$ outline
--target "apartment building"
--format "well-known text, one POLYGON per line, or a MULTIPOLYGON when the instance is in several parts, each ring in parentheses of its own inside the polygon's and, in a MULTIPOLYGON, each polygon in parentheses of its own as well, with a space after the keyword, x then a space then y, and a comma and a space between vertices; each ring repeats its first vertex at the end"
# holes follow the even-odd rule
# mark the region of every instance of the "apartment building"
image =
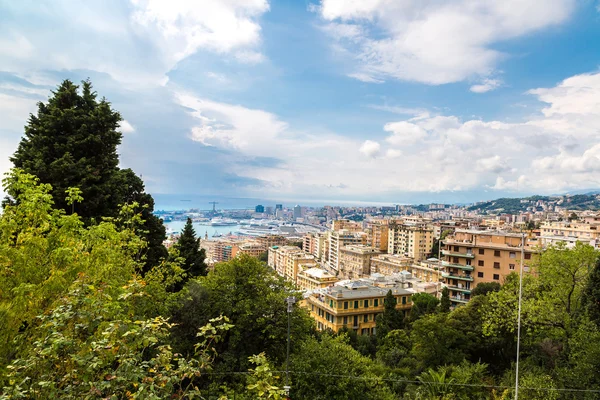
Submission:
POLYGON ((381 254, 379 250, 367 245, 347 245, 339 250, 339 276, 343 279, 358 279, 366 275, 371 275, 371 257, 381 254))
POLYGON ((380 219, 382 220, 373 220, 367 221, 365 230, 367 234, 367 244, 376 249, 382 252, 388 252, 388 242, 389 224, 390 220, 380 219))
POLYGON ((354 232, 343 229, 338 231, 330 231, 328 237, 328 256, 326 266, 329 268, 331 272, 337 275, 340 270, 340 249, 348 245, 366 244, 366 233, 362 232, 354 232))
POLYGON ((304 269, 298 272, 297 276, 297 280, 296 285, 302 290, 308 291, 325 288, 331 286, 337 282, 338 282, 338 278, 331 274, 325 270, 317 267, 312 268, 304 269))
POLYGON ((445 239, 442 245, 443 265, 445 269, 442 275, 450 291, 450 298, 454 305, 468 302, 471 297, 471 292, 480 282, 502 282, 503 277, 511 273, 519 271, 522 248, 524 256, 523 261, 527 268, 531 265, 538 253, 537 239, 531 238, 525 238, 525 246, 522 246, 522 238, 521 234, 492 231, 462 230, 457 229, 453 236, 445 239))
POLYGON ((388 239, 388 254, 398 254, 413 258, 417 261, 425 260, 429 255, 432 249, 434 237, 433 228, 423 223, 390 222, 389 226, 388 239))
POLYGON ((296 284, 298 272, 303 269, 307 269, 315 267, 318 265, 314 257, 295 246, 274 246, 268 249, 268 265, 276 271, 280 275, 286 278, 296 284))
POLYGON ((236 257, 241 254, 245 254, 255 258, 257 258, 267 250, 262 244, 255 242, 248 242, 237 245, 236 257))
POLYGON ((438 262, 436 258, 435 261, 425 261, 417 263, 411 258, 395 254, 382 254, 371 257, 371 274, 381 274, 385 276, 396 274, 406 271, 410 273, 414 277, 427 282, 439 282, 440 280, 441 274, 438 269, 438 262))
POLYGON ((287 244, 288 240, 284 236, 278 235, 265 235, 261 236, 252 239, 261 245, 266 249, 275 246, 282 246, 287 244))
POLYGON ((345 230, 351 232, 362 232, 363 230, 362 224, 358 222, 353 221, 346 219, 340 219, 332 221, 332 229, 330 230, 336 231, 345 230))
POLYGON ((574 246, 577 241, 600 248, 600 222, 596 222, 594 217, 588 217, 586 222, 582 222, 574 221, 570 222, 558 221, 545 221, 540 227, 540 238, 543 246, 565 242, 568 248, 574 246))
POLYGON ((378 287, 368 283, 359 281, 354 281, 342 286, 333 286, 311 294, 304 303, 314 319, 318 330, 325 330, 330 329, 336 332, 345 327, 351 329, 362 335, 371 335, 376 333, 376 316, 384 311, 384 300, 389 290, 391 290, 396 299, 396 308, 401 310, 405 313, 409 311, 412 305, 411 297, 415 292, 411 289, 407 289, 400 286, 389 288, 378 287))

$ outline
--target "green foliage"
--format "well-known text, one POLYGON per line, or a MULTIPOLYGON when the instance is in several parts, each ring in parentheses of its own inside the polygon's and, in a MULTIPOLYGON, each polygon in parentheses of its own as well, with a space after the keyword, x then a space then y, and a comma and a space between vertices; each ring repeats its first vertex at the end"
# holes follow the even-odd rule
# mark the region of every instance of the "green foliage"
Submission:
POLYGON ((585 304, 585 308, 588 315, 591 320, 596 323, 597 326, 600 327, 600 260, 598 260, 594 268, 589 275, 583 294, 583 300, 585 304))
POLYGON ((471 293, 472 297, 480 295, 486 295, 489 293, 495 292, 499 291, 501 287, 500 283, 496 282, 483 282, 481 283, 480 283, 473 289, 471 293))
POLYGON ((435 367, 442 365, 449 364, 458 363, 465 359, 464 347, 468 344, 465 337, 461 334, 460 330, 447 323, 448 318, 448 314, 442 313, 431 313, 420 318, 412 324, 412 329, 410 333, 410 339, 413 344, 411 354, 417 362, 420 369, 435 367))
POLYGON ((383 338, 392 330, 403 328, 403 323, 404 317, 401 311, 396 308, 397 301, 391 290, 389 290, 384 300, 384 312, 376 316, 376 331, 378 337, 383 338))
POLYGON ((440 312, 442 312, 446 313, 450 311, 451 304, 449 296, 449 289, 445 286, 442 291, 442 294, 440 302, 440 312))
MULTIPOLYGON (((118 217, 121 205, 138 202, 143 223, 137 233, 149 243, 144 251, 146 259, 146 272, 168 254, 162 243, 165 238, 165 229, 160 219, 153 215, 154 202, 151 196, 144 192, 144 182, 129 169, 120 170, 117 147, 121 143, 122 135, 118 129, 123 117, 104 99, 98 100, 89 80, 82 82, 81 88, 66 79, 53 93, 46 103, 39 102, 37 115, 31 115, 18 149, 11 158, 15 167, 38 177, 40 182, 52 185, 49 192, 54 198, 53 207, 71 213, 77 212, 86 224, 99 221, 104 217, 118 217)), ((7 204, 18 201, 19 193, 15 185, 6 190, 10 197, 7 204)))
POLYGON ((207 271, 207 266, 204 261, 206 257, 204 249, 200 249, 200 239, 195 237, 195 231, 192 225, 192 221, 189 217, 177 242, 176 247, 179 252, 179 256, 183 258, 182 266, 188 278, 192 278, 206 275, 207 271))
POLYGON ((251 370, 251 375, 249 376, 247 388, 249 393, 252 394, 254 399, 270 399, 279 400, 284 398, 284 390, 277 386, 281 378, 272 371, 272 367, 263 352, 257 355, 249 357, 249 361, 256 366, 251 370))
MULTIPOLYGON (((190 281, 186 288, 188 297, 173 311, 173 321, 178 324, 174 331, 175 338, 178 342, 178 349, 185 354, 191 347, 190 333, 209 319, 221 314, 227 315, 235 326, 228 332, 227 341, 220 344, 218 348, 220 354, 216 367, 226 371, 240 371, 248 369, 248 357, 264 352, 275 363, 281 363, 286 353, 287 339, 287 309, 285 298, 291 295, 300 296, 287 281, 277 275, 263 263, 252 257, 243 255, 228 262, 219 264, 205 277, 190 281)), ((295 306, 291 316, 291 333, 292 343, 296 343, 313 331, 314 323, 305 309, 295 306)))
POLYGON ((426 293, 417 293, 412 296, 412 306, 409 317, 409 321, 413 322, 425 315, 430 314, 435 312, 440 301, 434 296, 430 294, 426 293))
POLYGON ((335 337, 325 334, 320 339, 310 338, 302 343, 292 357, 291 364, 294 373, 292 383, 291 393, 293 398, 318 400, 323 399, 393 399, 391 392, 381 378, 383 369, 372 360, 360 354, 349 345, 347 337, 343 335, 335 337))

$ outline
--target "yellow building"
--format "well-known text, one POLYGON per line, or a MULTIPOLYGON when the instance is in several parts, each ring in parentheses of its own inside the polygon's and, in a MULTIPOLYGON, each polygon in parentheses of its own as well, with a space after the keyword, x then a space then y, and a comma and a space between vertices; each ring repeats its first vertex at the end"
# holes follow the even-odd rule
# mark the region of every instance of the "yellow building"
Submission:
POLYGON ((329 240, 327 265, 332 273, 338 274, 340 270, 340 249, 348 245, 365 244, 366 242, 366 234, 363 232, 352 232, 344 229, 337 231, 330 231, 328 236, 329 240))
POLYGON ((338 278, 326 271, 320 268, 314 267, 313 268, 303 269, 297 273, 297 280, 296 285, 302 290, 312 290, 324 288, 331 286, 337 282, 338 278))
POLYGON ((540 235, 542 243, 545 246, 563 241, 570 247, 574 246, 577 241, 589 244, 600 249, 600 223, 596 222, 594 217, 587 217, 587 220, 593 222, 580 222, 574 221, 570 222, 546 221, 540 226, 540 235))
POLYGON ((299 271, 303 268, 307 269, 318 266, 317 265, 315 258, 298 247, 294 246, 274 246, 268 249, 268 265, 276 271, 280 275, 297 284, 297 276, 299 271))
POLYGON ((316 323, 318 330, 330 330, 337 332, 344 327, 351 329, 362 335, 371 335, 376 333, 376 316, 384 311, 384 299, 390 289, 396 299, 396 308, 401 310, 406 314, 412 306, 411 297, 415 292, 411 289, 407 289, 399 287, 389 288, 378 287, 359 281, 355 281, 343 286, 334 286, 309 295, 304 304, 309 310, 316 323))
POLYGON ((335 231, 345 230, 351 232, 360 232, 363 230, 362 225, 361 223, 353 221, 346 219, 340 219, 332 221, 332 230, 335 231))
MULTIPOLYGON (((445 239, 442 245, 443 265, 445 269, 442 275, 450 291, 450 297, 453 304, 467 303, 471 297, 471 292, 480 282, 495 282, 502 283, 502 279, 507 275, 513 272, 519 272, 521 257, 521 244, 522 238, 520 234, 490 231, 462 230, 458 228, 453 236, 445 239)), ((537 254, 537 240, 526 238, 524 249, 524 265, 528 268, 537 254)))
POLYGON ((417 224, 401 223, 395 221, 390 223, 388 237, 388 254, 398 254, 413 258, 417 261, 425 260, 429 255, 432 249, 434 236, 432 228, 422 223, 417 224))
POLYGON ((250 241, 237 245, 236 257, 241 254, 245 254, 255 258, 257 258, 267 250, 262 244, 250 241))
POLYGON ((367 221, 366 234, 367 232, 367 244, 383 252, 388 252, 388 240, 389 226, 390 220, 381 219, 379 220, 373 220, 367 221))
POLYGON ((371 271, 370 265, 371 263, 371 257, 380 254, 379 250, 366 245, 346 245, 340 249, 339 262, 339 276, 343 279, 358 279, 366 275, 370 275, 371 271))
POLYGON ((382 254, 371 257, 371 274, 378 273, 387 276, 400 273, 400 272, 405 271, 409 272, 414 277, 422 280, 426 282, 438 282, 441 276, 439 271, 437 259, 435 262, 425 261, 417 263, 411 258, 400 255, 392 254, 382 254))

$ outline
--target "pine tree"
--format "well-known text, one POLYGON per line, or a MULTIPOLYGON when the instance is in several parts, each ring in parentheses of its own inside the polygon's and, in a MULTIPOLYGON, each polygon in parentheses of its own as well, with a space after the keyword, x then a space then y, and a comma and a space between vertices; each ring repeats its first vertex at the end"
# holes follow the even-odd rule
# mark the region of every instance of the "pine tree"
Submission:
POLYGON ((403 323, 404 317, 401 311, 396 308, 397 301, 391 290, 389 290, 384 301, 384 311, 376 317, 376 326, 377 336, 380 338, 385 338, 390 331, 403 328, 403 323))
POLYGON ((196 238, 195 231, 192 225, 192 221, 189 217, 177 243, 177 247, 179 251, 180 256, 184 258, 183 268, 187 274, 188 278, 207 275, 207 266, 205 263, 205 253, 204 249, 200 249, 200 239, 196 238))
POLYGON ((442 291, 442 295, 440 303, 440 310, 441 312, 446 313, 450 311, 451 301, 450 303, 449 293, 449 289, 445 286, 442 291))
MULTIPOLYGON (((155 265, 168 254, 162 243, 166 237, 162 221, 153 215, 154 201, 150 194, 145 193, 143 181, 130 169, 121 170, 118 166, 119 162, 117 147, 121 142, 123 134, 118 130, 122 117, 105 98, 98 101, 90 80, 82 82, 81 88, 69 80, 64 80, 45 103, 40 101, 36 115, 31 115, 18 148, 11 158, 14 166, 38 177, 41 183, 51 184, 55 208, 64 210, 69 214, 75 211, 88 225, 105 217, 118 217, 121 204, 138 202, 142 208, 141 214, 145 222, 139 233, 147 242, 145 271, 155 265), (66 201, 67 188, 78 188, 83 199, 76 207, 66 201)), ((14 204, 19 194, 10 190, 3 204, 14 204)))

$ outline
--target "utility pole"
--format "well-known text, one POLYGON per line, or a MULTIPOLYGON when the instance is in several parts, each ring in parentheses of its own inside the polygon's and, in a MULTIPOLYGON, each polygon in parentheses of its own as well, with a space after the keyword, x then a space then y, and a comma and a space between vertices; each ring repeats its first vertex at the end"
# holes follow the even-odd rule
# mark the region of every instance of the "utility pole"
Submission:
POLYGON ((524 255, 525 235, 522 231, 521 238, 521 258, 520 263, 519 286, 518 311, 517 345, 516 362, 515 370, 516 368, 515 379, 515 400, 518 400, 519 382, 519 368, 520 346, 521 320, 522 287, 523 275, 524 255))
POLYGON ((293 310, 293 306, 296 301, 296 297, 290 296, 286 298, 288 317, 287 341, 287 345, 286 368, 286 377, 284 389, 286 398, 290 399, 289 398, 290 387, 289 382, 289 367, 290 345, 291 319, 291 314, 293 310))

